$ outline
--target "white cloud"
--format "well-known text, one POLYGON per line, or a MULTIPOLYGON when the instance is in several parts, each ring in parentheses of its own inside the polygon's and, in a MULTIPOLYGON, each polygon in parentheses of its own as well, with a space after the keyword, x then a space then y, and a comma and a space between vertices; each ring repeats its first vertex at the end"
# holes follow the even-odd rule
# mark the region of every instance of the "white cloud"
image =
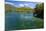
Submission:
POLYGON ((31 9, 29 2, 28 4, 26 3, 23 5, 26 7, 30 7, 31 9))
POLYGON ((32 7, 31 7, 29 3, 28 4, 26 3, 24 4, 19 4, 18 7, 27 7, 34 8, 32 7))
POLYGON ((24 7, 24 4, 19 4, 19 7, 24 7))
POLYGON ((24 3, 26 4, 22 4, 14 5, 14 3, 6 2, 4 3, 7 4, 11 5, 15 7, 30 7, 33 8, 29 5, 31 4, 24 3))
POLYGON ((29 4, 25 3, 26 4, 19 4, 18 7, 29 7, 29 4))
POLYGON ((25 3, 24 5, 25 7, 29 7, 30 4, 25 3))
POLYGON ((24 4, 25 6, 29 6, 29 4, 24 4))
POLYGON ((17 5, 13 5, 15 4, 9 2, 5 2, 5 4, 7 4, 11 5, 15 7, 17 5))

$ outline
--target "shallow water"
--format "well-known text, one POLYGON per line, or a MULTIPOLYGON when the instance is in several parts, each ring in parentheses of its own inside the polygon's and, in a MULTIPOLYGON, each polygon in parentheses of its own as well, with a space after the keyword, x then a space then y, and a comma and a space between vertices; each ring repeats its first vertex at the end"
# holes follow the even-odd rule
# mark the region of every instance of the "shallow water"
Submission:
POLYGON ((25 19, 26 20, 31 20, 32 19, 32 15, 34 14, 27 14, 23 15, 25 14, 19 14, 13 13, 9 13, 5 16, 6 22, 8 25, 8 27, 15 26, 16 24, 17 19, 18 20, 21 21, 25 19))
POLYGON ((36 28, 36 26, 34 22, 32 21, 38 20, 39 22, 40 19, 33 18, 33 13, 31 14, 25 14, 13 13, 7 13, 5 16, 5 20, 6 28, 9 30, 20 29, 32 28, 36 28))

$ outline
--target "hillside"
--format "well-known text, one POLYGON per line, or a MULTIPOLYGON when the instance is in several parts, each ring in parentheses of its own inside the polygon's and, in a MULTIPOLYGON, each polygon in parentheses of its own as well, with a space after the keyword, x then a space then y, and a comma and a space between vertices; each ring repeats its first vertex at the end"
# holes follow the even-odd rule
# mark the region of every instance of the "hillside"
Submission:
POLYGON ((11 12, 15 10, 15 7, 11 5, 7 4, 5 4, 5 11, 7 12, 11 12))
POLYGON ((12 6, 13 5, 5 4, 5 12, 12 12, 23 13, 31 13, 32 12, 32 8, 26 7, 18 7, 20 8, 16 7, 12 6))
POLYGON ((22 7, 20 8, 16 8, 16 12, 24 13, 28 13, 32 12, 32 8, 26 7, 22 7))

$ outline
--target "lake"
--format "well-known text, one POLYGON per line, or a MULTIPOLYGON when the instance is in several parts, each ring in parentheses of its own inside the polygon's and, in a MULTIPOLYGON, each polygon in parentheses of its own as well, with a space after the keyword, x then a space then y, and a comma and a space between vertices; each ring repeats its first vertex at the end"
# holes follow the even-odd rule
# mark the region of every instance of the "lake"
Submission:
POLYGON ((10 30, 21 29, 32 28, 36 28, 36 26, 34 22, 32 21, 39 20, 37 21, 41 20, 39 19, 34 18, 33 20, 33 13, 28 14, 24 14, 16 13, 8 13, 5 15, 5 19, 6 31, 7 29, 10 30))
POLYGON ((12 26, 16 25, 16 21, 19 20, 20 21, 27 20, 29 20, 27 21, 32 20, 32 18, 33 14, 21 14, 17 13, 19 14, 15 13, 8 13, 5 17, 6 22, 8 26, 8 27, 12 27, 12 26))

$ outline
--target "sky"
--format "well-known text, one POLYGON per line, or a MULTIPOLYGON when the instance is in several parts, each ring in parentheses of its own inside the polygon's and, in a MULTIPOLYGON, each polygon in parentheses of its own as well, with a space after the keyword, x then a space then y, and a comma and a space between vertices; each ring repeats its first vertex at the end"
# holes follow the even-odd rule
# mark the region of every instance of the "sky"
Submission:
POLYGON ((16 7, 26 7, 35 8, 35 7, 37 3, 38 2, 33 2, 27 1, 29 2, 25 1, 17 1, 13 0, 15 1, 11 0, 6 0, 5 3, 8 4, 12 5, 16 7))
MULTIPOLYGON (((35 0, 7 0, 5 1, 33 1, 35 0)), ((44 2, 44 0, 36 0, 34 1, 36 2, 44 2)))

